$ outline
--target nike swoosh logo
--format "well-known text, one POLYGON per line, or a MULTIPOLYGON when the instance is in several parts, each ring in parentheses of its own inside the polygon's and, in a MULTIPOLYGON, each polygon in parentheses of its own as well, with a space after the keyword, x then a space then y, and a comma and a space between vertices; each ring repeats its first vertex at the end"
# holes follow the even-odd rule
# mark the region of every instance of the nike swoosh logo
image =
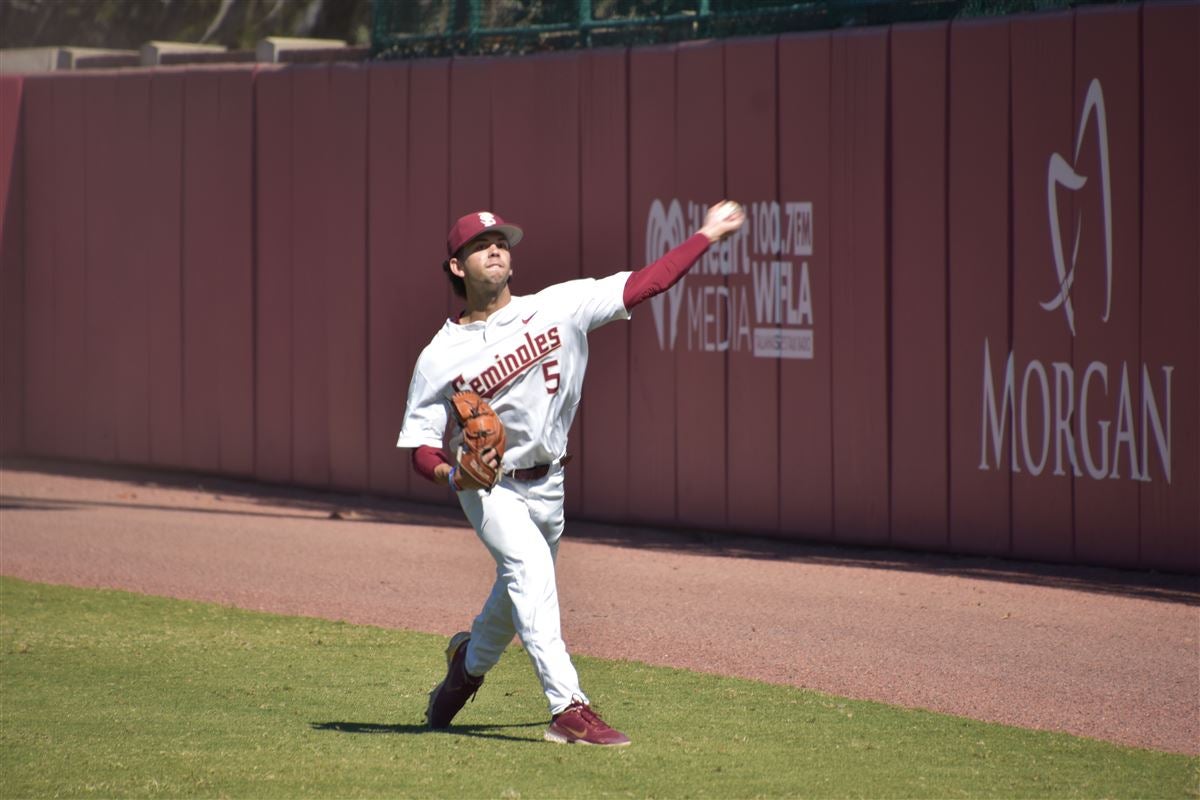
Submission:
POLYGON ((522 319, 522 323, 524 324, 528 324, 529 322, 538 312, 535 311, 535 312, 528 317, 522 319))
POLYGON ((585 728, 576 729, 568 725, 561 726, 571 735, 577 738, 583 738, 587 733, 587 729, 585 728))

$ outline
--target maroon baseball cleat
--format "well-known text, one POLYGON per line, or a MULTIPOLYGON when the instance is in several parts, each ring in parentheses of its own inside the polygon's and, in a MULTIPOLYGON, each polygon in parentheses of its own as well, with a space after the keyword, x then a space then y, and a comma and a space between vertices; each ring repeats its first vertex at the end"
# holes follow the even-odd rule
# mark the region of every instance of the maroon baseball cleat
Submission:
POLYGON ((578 700, 562 712, 554 716, 551 724, 544 733, 544 740, 562 743, 609 746, 626 746, 632 742, 628 737, 607 725, 588 705, 578 700))
POLYGON ((469 699, 473 698, 478 689, 482 685, 484 678, 470 676, 465 669, 466 648, 471 636, 468 632, 459 632, 450 639, 446 652, 448 668, 446 677, 430 694, 426 714, 426 718, 430 727, 437 729, 446 728, 469 699))

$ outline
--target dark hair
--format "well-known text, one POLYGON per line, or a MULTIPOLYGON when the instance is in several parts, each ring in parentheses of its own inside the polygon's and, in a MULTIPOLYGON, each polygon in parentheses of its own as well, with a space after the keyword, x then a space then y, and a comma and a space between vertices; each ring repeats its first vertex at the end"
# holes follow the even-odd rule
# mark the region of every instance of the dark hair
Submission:
MULTIPOLYGON (((466 299, 466 293, 465 282, 463 278, 454 274, 450 269, 449 258, 442 265, 456 296, 466 299)), ((453 257, 461 261, 462 252, 461 250, 453 257)))

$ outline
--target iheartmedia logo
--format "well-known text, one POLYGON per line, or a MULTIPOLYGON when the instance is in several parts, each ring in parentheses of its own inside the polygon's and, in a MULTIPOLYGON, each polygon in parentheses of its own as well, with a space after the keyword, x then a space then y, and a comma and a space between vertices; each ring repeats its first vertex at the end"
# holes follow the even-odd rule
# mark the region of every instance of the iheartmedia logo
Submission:
MULTIPOLYGON (((982 358, 980 470, 1002 469, 1005 459, 1013 473, 1108 480, 1129 479, 1152 483, 1156 475, 1170 485, 1172 476, 1172 365, 1112 363, 1096 360, 1085 365, 1037 358, 1036 353, 993 357, 989 340, 984 338, 982 358)), ((1108 323, 1112 306, 1114 224, 1106 105, 1101 85, 1095 78, 1088 85, 1078 123, 1072 160, 1055 151, 1049 157, 1046 185, 1051 254, 1058 284, 1056 296, 1038 304, 1051 313, 1061 308, 1073 337, 1077 334, 1072 293, 1079 267, 1084 266, 1084 280, 1100 280, 1099 264, 1080 264, 1078 258, 1081 235, 1103 236, 1105 299, 1101 320, 1108 323), (1103 214, 1101 224, 1085 226, 1081 214, 1076 214, 1069 256, 1064 245, 1058 201, 1059 187, 1077 193, 1090 184, 1099 192, 1103 214), (1079 161, 1089 135, 1096 137, 1096 161, 1086 171, 1079 161)), ((1015 269, 1034 268, 1018 264, 1015 269)))
MULTIPOLYGON (((650 264, 685 241, 687 237, 682 209, 678 200, 672 199, 667 207, 659 199, 655 199, 651 205, 647 222, 645 263, 650 264)), ((674 349, 678 331, 678 318, 687 278, 685 276, 665 293, 654 296, 650 301, 660 349, 674 349)))
MULTIPOLYGON (((681 349, 703 352, 743 352, 755 357, 813 359, 813 307, 808 258, 814 254, 813 203, 769 201, 744 203, 749 220, 737 233, 710 248, 690 272, 667 292, 653 297, 650 302, 659 346, 663 350, 681 349), (726 280, 733 276, 744 276, 749 280, 726 280)), ((690 232, 701 228, 708 207, 700 203, 652 200, 647 218, 645 259, 649 264, 686 240, 690 232)))

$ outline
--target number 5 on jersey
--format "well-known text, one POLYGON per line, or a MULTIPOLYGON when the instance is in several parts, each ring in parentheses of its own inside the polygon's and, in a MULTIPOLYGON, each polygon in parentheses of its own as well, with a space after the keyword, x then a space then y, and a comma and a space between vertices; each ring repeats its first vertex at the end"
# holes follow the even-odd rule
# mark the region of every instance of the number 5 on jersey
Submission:
POLYGON ((560 381, 560 374, 558 360, 550 360, 542 363, 542 367, 547 393, 553 395, 557 393, 560 381))

